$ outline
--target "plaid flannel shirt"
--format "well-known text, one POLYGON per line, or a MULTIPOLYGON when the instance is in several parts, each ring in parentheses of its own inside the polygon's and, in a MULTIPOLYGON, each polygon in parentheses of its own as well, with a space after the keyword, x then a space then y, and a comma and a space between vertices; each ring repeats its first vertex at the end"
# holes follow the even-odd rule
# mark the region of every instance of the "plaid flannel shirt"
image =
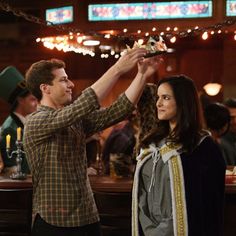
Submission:
POLYGON ((86 136, 95 133, 116 123, 125 118, 134 108, 134 107, 123 93, 109 108, 100 108, 94 91, 90 88, 84 90, 80 97, 71 104, 61 109, 55 109, 45 106, 40 106, 37 111, 29 116, 25 125, 24 138, 24 147, 31 170, 33 182, 33 220, 37 213, 48 223, 56 226, 67 227, 75 227, 93 223, 99 221, 98 212, 94 200, 87 173, 87 164, 85 147, 85 143, 86 136))

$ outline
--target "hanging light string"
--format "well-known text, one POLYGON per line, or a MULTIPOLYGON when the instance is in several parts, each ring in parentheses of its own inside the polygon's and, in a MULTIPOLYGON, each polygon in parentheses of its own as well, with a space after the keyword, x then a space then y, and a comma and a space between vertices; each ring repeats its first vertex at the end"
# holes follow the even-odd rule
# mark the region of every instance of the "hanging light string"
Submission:
MULTIPOLYGON (((78 33, 86 35, 107 38, 107 34, 102 34, 96 31, 83 31, 80 29, 73 27, 69 27, 64 25, 60 25, 54 24, 52 22, 45 20, 42 19, 26 13, 18 9, 11 7, 8 3, 1 1, 0 4, 0 8, 5 11, 7 12, 11 12, 15 16, 24 18, 27 21, 48 27, 52 27, 58 31, 65 32, 65 31, 73 33, 78 34, 78 33)), ((198 35, 205 32, 210 31, 220 30, 226 27, 230 27, 236 23, 236 17, 232 17, 232 18, 224 20, 223 22, 218 23, 205 27, 195 27, 195 28, 177 32, 168 32, 164 35, 169 39, 175 36, 181 38, 187 37, 189 36, 198 35)), ((133 33, 129 33, 129 35, 127 35, 128 30, 126 29, 119 34, 110 34, 109 38, 110 37, 121 39, 126 39, 128 36, 130 40, 138 38, 137 32, 133 33)), ((147 37, 151 36, 150 35, 149 33, 145 33, 146 38, 147 37)), ((154 32, 153 32, 152 36, 155 36, 154 32)))
POLYGON ((180 38, 182 38, 194 35, 198 35, 208 31, 217 31, 222 29, 226 27, 229 27, 235 24, 236 22, 236 17, 233 18, 229 19, 227 19, 221 23, 217 23, 206 27, 196 27, 193 29, 189 29, 185 31, 182 31, 175 34, 166 34, 166 37, 169 38, 170 38, 176 35, 177 36, 180 38))
POLYGON ((66 27, 62 25, 57 25, 52 23, 52 22, 44 20, 38 17, 32 16, 34 15, 27 14, 24 12, 18 9, 11 7, 8 3, 0 1, 0 8, 4 11, 12 13, 15 16, 24 18, 27 21, 41 25, 48 27, 50 27, 54 28, 58 31, 67 31, 75 33, 79 33, 81 31, 77 29, 72 27, 66 27))

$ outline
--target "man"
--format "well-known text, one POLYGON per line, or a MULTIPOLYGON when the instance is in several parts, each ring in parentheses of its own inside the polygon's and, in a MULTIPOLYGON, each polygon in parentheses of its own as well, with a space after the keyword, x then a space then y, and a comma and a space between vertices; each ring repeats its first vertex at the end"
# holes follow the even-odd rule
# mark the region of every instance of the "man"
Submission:
POLYGON ((220 144, 221 140, 219 139, 228 132, 230 125, 230 115, 229 110, 226 106, 221 103, 217 103, 219 102, 215 103, 212 103, 206 106, 204 110, 204 117, 206 122, 206 126, 207 128, 210 132, 212 137, 216 142, 220 144))
POLYGON ((40 102, 37 112, 30 115, 26 122, 25 131, 24 146, 32 173, 33 179, 33 221, 32 236, 46 235, 69 236, 100 236, 100 231, 99 218, 89 181, 87 173, 86 148, 86 137, 87 137, 125 118, 133 109, 138 100, 145 85, 147 77, 151 76, 157 69, 160 60, 155 58, 143 59, 143 57, 146 53, 146 49, 134 49, 125 54, 98 80, 90 87, 84 90, 80 96, 71 104, 72 96, 72 91, 74 84, 69 80, 65 71, 65 65, 62 61, 54 59, 50 60, 45 60, 34 63, 29 69, 26 75, 27 86, 40 102), (100 108, 99 103, 111 90, 121 75, 132 69, 138 62, 138 72, 131 84, 123 94, 108 108, 100 108))
MULTIPOLYGON (((15 157, 10 159, 7 155, 6 150, 6 136, 9 134, 11 137, 11 143, 10 150, 16 150, 16 146, 15 144, 17 137, 17 128, 21 126, 22 135, 26 116, 36 110, 37 104, 37 100, 28 90, 25 83, 24 78, 18 70, 14 66, 9 66, 2 71, 0 75, 0 97, 5 101, 11 106, 10 114, 3 123, 1 129, 1 144, 0 144, 2 156, 4 164, 4 171, 6 174, 11 173, 16 171, 16 162, 15 157)), ((30 173, 29 168, 26 160, 24 155, 22 155, 22 173, 30 173)))
POLYGON ((229 109, 230 117, 230 125, 229 132, 226 133, 221 139, 221 143, 220 143, 223 153, 223 155, 225 159, 227 165, 236 165, 236 99, 234 98, 228 98, 224 103, 227 107, 229 109))

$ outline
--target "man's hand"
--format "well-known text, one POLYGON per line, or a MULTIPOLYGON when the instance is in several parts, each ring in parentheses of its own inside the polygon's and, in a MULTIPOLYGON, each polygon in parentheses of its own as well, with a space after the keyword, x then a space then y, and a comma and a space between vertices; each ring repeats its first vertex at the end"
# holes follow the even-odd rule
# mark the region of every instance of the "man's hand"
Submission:
POLYGON ((159 69, 160 65, 163 61, 163 59, 159 56, 154 56, 156 57, 152 57, 140 60, 138 64, 138 73, 140 73, 144 75, 146 79, 152 75, 159 69))
POLYGON ((120 57, 120 59, 116 62, 115 66, 116 70, 120 73, 118 74, 123 74, 131 70, 138 62, 143 60, 147 52, 146 49, 142 48, 134 48, 136 49, 128 50, 120 57))

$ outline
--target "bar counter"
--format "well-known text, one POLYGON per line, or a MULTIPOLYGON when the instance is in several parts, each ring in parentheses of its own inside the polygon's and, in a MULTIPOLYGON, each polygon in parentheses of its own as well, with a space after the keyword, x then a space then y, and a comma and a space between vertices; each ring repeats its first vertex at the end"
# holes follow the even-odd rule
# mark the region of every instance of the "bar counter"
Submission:
MULTIPOLYGON (((90 176, 90 181, 99 212, 102 226, 103 236, 116 236, 120 235, 125 236, 130 236, 131 234, 130 222, 131 216, 132 182, 133 183, 132 178, 112 178, 109 176, 90 176)), ((12 233, 13 228, 17 232, 26 233, 21 235, 29 235, 31 217, 32 197, 32 179, 30 176, 25 180, 13 180, 4 176, 0 176, 0 235, 5 235, 11 231, 12 235, 20 235, 12 233)), ((236 184, 225 184, 225 207, 224 211, 225 219, 224 236, 236 236, 236 219, 235 215, 236 209, 236 184)))
MULTIPOLYGON (((92 189, 96 191, 107 192, 131 192, 132 188, 133 179, 131 178, 112 178, 109 176, 89 176, 92 189)), ((0 189, 13 189, 18 188, 16 189, 23 188, 32 188, 32 180, 31 176, 27 177, 27 179, 25 180, 13 180, 8 177, 4 176, 0 176, 0 189)), ((226 184, 225 186, 225 190, 226 194, 236 194, 236 183, 234 184, 226 184)))
POLYGON ((15 180, 11 179, 8 177, 4 176, 0 176, 0 189, 32 189, 32 180, 31 176, 28 176, 27 179, 23 180, 15 180))

